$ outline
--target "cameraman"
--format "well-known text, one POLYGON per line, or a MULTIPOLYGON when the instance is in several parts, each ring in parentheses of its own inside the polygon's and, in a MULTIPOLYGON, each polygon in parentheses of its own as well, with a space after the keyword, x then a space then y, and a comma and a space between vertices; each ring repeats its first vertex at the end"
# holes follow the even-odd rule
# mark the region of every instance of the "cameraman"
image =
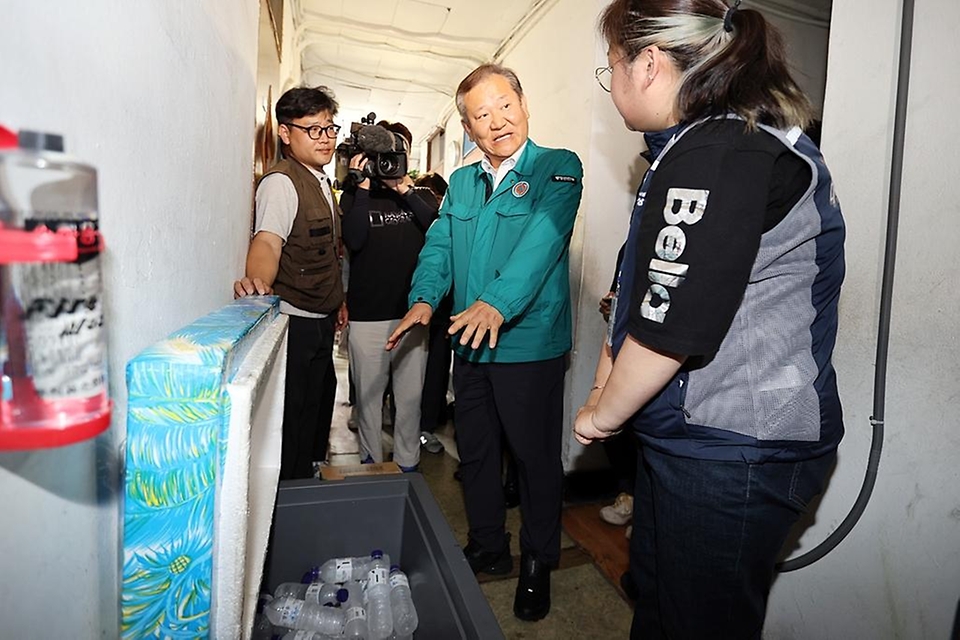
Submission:
MULTIPOLYGON (((391 372, 396 414, 394 425, 394 460, 403 471, 415 471, 419 465, 420 403, 427 357, 427 328, 421 326, 399 349, 384 352, 383 345, 405 315, 412 277, 427 229, 437 216, 439 205, 431 190, 415 187, 409 175, 394 179, 368 177, 377 173, 366 166, 373 160, 362 152, 349 159, 355 185, 346 187, 340 201, 343 212, 343 240, 351 256, 347 302, 350 309, 351 331, 349 346, 350 369, 356 386, 361 456, 363 462, 383 461, 382 438, 382 400, 391 372)), ((381 121, 376 125, 404 137, 407 149, 412 143, 412 134, 403 124, 381 121)))

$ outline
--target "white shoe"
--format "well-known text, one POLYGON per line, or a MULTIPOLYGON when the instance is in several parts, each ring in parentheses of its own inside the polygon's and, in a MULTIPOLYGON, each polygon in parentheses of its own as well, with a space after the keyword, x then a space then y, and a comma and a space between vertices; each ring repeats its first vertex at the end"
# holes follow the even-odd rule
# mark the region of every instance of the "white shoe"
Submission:
POLYGON ((625 525, 632 519, 633 503, 633 497, 626 493, 620 493, 613 504, 601 508, 600 513, 601 519, 608 523, 615 525, 625 525))

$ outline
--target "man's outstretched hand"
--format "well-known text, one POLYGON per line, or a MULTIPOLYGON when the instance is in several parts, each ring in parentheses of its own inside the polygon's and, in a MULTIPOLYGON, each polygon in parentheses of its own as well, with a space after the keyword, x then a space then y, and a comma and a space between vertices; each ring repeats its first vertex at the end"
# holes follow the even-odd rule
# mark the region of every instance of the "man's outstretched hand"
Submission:
POLYGON ((418 302, 413 305, 387 340, 385 347, 387 351, 393 350, 397 345, 405 333, 417 324, 428 326, 433 314, 433 308, 427 303, 418 302))
POLYGON ((489 348, 496 348, 499 330, 504 321, 503 315, 494 307, 482 301, 478 300, 465 310, 458 314, 451 317, 452 323, 448 331, 451 336, 462 330, 463 332, 459 340, 460 345, 467 345, 472 340, 471 348, 478 349, 481 345, 485 336, 489 331, 489 348))

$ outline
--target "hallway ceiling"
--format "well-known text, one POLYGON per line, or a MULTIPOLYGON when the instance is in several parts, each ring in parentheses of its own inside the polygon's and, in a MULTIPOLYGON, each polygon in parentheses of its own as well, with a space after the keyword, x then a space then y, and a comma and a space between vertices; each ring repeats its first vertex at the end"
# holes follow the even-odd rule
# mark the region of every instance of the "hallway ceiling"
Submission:
MULTIPOLYGON (((413 132, 415 144, 432 134, 442 114, 452 113, 455 88, 461 79, 480 63, 502 58, 516 40, 547 12, 573 0, 291 0, 302 66, 302 83, 308 85, 324 85, 333 89, 340 104, 338 122, 346 127, 372 111, 381 119, 404 122, 413 132)), ((742 4, 799 21, 826 26, 829 21, 832 0, 748 0, 742 4)))
POLYGON ((454 92, 459 81, 476 66, 493 59, 502 48, 552 6, 569 0, 485 0, 481 2, 460 0, 294 0, 293 9, 300 49, 304 85, 327 85, 333 89, 340 104, 338 122, 346 127, 372 111, 381 119, 404 122, 414 134, 415 143, 427 137, 434 129, 442 112, 452 112, 454 92))

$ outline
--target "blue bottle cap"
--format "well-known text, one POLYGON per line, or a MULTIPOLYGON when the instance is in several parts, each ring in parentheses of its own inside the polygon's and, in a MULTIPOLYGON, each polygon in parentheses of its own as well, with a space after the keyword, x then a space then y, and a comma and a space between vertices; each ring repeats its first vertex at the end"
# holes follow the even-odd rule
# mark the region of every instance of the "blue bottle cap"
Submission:
POLYGON ((390 571, 391 573, 395 571, 400 571, 400 569, 398 565, 394 564, 390 566, 390 571))
POLYGON ((347 589, 342 588, 337 591, 336 596, 337 601, 342 604, 347 601, 349 597, 349 593, 347 589))
POLYGON ((383 553, 381 549, 376 549, 371 552, 371 557, 375 559, 379 559, 383 557, 383 553))
POLYGON ((320 572, 320 566, 315 566, 310 569, 302 576, 301 581, 302 584, 311 584, 319 580, 320 572))

